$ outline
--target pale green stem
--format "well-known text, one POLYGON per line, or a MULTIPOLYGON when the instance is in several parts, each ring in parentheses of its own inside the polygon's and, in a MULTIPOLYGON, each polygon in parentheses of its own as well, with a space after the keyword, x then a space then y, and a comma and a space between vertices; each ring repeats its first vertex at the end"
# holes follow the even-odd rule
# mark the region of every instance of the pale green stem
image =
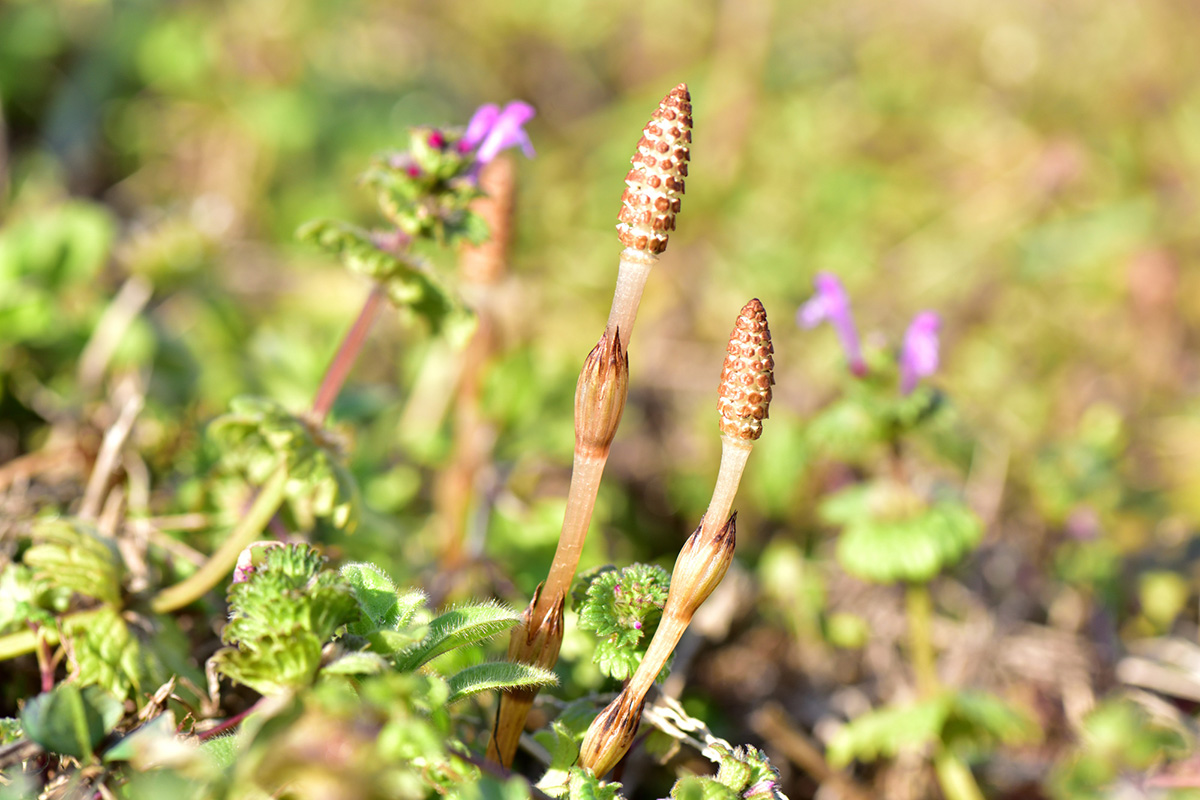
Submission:
POLYGON ((628 345, 639 308, 644 288, 651 269, 658 260, 658 255, 629 248, 621 252, 618 273, 607 330, 619 329, 622 350, 628 353, 628 345))
POLYGON ((934 759, 935 769, 939 783, 947 800, 986 800, 983 795, 969 767, 950 751, 941 748, 934 759))
POLYGON ((740 440, 721 434, 722 447, 720 464, 711 499, 702 521, 702 537, 710 537, 722 530, 728 520, 737 491, 749 456, 753 446, 753 440, 740 440))
POLYGON ((909 631, 909 655, 919 693, 923 697, 928 697, 937 692, 939 683, 936 671, 935 657, 932 639, 932 601, 927 583, 911 583, 906 585, 906 613, 909 631))
POLYGON ((281 463, 260 489, 252 505, 220 547, 205 562, 197 571, 183 581, 165 589, 156 595, 151 602, 151 609, 157 613, 167 613, 188 605, 203 596, 227 576, 234 567, 241 551, 261 536, 262 532, 283 501, 287 477, 286 465, 281 463))

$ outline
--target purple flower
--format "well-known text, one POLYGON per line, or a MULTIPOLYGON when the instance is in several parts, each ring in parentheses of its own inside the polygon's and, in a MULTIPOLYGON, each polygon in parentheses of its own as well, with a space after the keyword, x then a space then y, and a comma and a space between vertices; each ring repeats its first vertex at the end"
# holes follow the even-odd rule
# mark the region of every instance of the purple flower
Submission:
POLYGON ((932 311, 924 311, 916 315, 906 332, 900 358, 901 382, 901 391, 905 394, 909 394, 921 379, 930 376, 937 371, 939 360, 939 339, 940 317, 932 311))
POLYGON ((494 104, 483 105, 474 113, 462 138, 458 144, 460 152, 466 153, 475 148, 477 165, 489 164, 501 150, 518 145, 528 158, 532 158, 535 154, 531 141, 522 126, 536 114, 532 106, 521 101, 514 101, 507 104, 502 110, 494 104))
POLYGON ((834 274, 821 272, 813 278, 817 294, 801 306, 797 314, 797 321, 800 326, 810 329, 827 320, 835 329, 847 358, 852 372, 860 377, 866 374, 866 365, 863 358, 858 334, 854 324, 847 295, 840 281, 834 274))

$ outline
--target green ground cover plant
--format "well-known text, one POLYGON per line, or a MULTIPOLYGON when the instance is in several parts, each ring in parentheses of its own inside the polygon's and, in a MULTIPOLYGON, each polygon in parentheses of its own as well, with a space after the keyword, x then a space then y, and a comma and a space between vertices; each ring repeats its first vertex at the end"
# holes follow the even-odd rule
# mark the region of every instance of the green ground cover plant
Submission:
POLYGON ((750 0, 744 4, 532 3, 128 3, 51 0, 0 9, 0 797, 1084 798, 1197 796, 1197 498, 1195 203, 1197 91, 1192 10, 1184 2, 907 5, 750 0))

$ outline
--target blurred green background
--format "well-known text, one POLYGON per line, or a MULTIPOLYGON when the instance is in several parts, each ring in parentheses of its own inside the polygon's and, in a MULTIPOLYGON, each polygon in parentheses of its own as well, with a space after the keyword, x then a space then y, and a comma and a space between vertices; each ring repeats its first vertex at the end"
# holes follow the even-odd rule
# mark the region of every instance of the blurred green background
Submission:
MULTIPOLYGON (((820 563, 831 551, 811 508, 833 476, 814 465, 805 421, 838 394, 846 372, 832 332, 798 330, 792 317, 822 269, 843 278, 868 342, 894 348, 913 313, 930 308, 943 315, 943 369, 934 380, 953 404, 928 453, 931 474, 957 469, 989 531, 968 587, 1020 619, 1053 619, 1064 596, 1101 597, 1110 629, 1124 637, 1173 632, 1194 639, 1200 438, 1195 347, 1200 319, 1196 174, 1200 173, 1200 6, 1185 0, 1016 0, 605 2, 498 2, 11 0, 0 7, 0 87, 4 135, 0 172, 0 463, 46 445, 58 421, 87 418, 106 392, 76 373, 83 348, 110 301, 132 275, 148 281, 153 296, 119 347, 113 364, 147 375, 148 402, 138 430, 159 514, 204 506, 202 426, 239 393, 262 393, 299 409, 306 403, 368 288, 293 239, 296 226, 318 215, 374 224, 371 198, 354 181, 372 154, 405 144, 408 125, 464 124, 477 104, 524 98, 539 111, 529 130, 539 156, 520 160, 516 244, 503 297, 503 352, 484 385, 484 412, 497 431, 485 550, 512 581, 506 598, 521 603, 544 573, 556 539, 571 458, 571 399, 578 367, 604 326, 619 247, 613 228, 630 154, 656 101, 680 80, 689 83, 696 118, 691 167, 677 233, 650 278, 630 355, 632 390, 594 522, 590 561, 669 558, 705 507, 719 454, 714 402, 726 334, 743 302, 759 296, 773 323, 778 382, 770 418, 739 495, 739 551, 752 566, 771 541, 820 563)), ((377 327, 334 416, 354 429, 353 465, 371 509, 358 534, 337 546, 415 575, 429 562, 431 476, 449 456, 448 426, 405 408, 433 346, 422 329, 390 315, 377 327)))

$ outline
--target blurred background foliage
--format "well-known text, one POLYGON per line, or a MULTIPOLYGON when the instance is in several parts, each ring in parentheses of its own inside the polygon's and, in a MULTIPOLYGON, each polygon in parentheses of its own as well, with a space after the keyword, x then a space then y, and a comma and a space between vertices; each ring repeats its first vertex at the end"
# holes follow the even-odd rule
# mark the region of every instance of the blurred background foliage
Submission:
MULTIPOLYGON (((759 575, 762 611, 696 673, 710 718, 809 687, 834 692, 839 642, 861 642, 858 593, 831 568, 835 542, 816 515, 817 498, 846 484, 857 467, 831 459, 805 435, 807 421, 841 394, 846 369, 830 332, 798 330, 791 318, 821 269, 844 279, 869 344, 893 348, 914 312, 933 308, 943 316, 943 369, 934 381, 951 403, 921 447, 928 476, 966 474, 966 499, 988 526, 981 549, 956 574, 972 600, 941 599, 965 620, 986 604, 997 632, 1041 623, 1087 642, 1086 685, 1103 694, 1127 642, 1154 634, 1196 639, 1200 457, 1196 344, 1200 321, 1198 175, 1200 163, 1200 50, 1192 46, 1200 8, 1188 2, 777 0, 503 2, 11 0, 0 6, 0 216, 0 463, 40 450, 90 460, 113 416, 105 401, 121 373, 140 375, 147 397, 134 439, 146 467, 142 515, 225 509, 202 428, 240 393, 262 394, 296 410, 306 404, 368 287, 295 239, 296 227, 317 216, 377 224, 357 176, 374 153, 405 144, 408 125, 463 124, 478 104, 523 98, 539 110, 529 129, 539 156, 521 163, 512 271, 500 291, 501 353, 485 375, 482 410, 496 437, 473 531, 475 549, 496 562, 487 583, 470 587, 523 604, 548 565, 558 533, 571 458, 571 402, 577 370, 604 323, 619 245, 612 229, 636 134, 665 90, 686 80, 696 109, 692 162, 679 229, 649 282, 630 356, 632 392, 601 494, 585 565, 669 560, 705 506, 719 455, 714 392, 729 326, 745 299, 761 297, 773 323, 778 382, 771 417, 739 496, 739 560, 759 575), (779 674, 741 676, 741 698, 721 697, 722 675, 766 647, 779 674), (129 306, 137 311, 118 341, 96 345, 106 320, 129 306), (791 636, 822 655, 802 655, 791 636)), ((366 502, 357 534, 324 533, 335 551, 384 564, 398 580, 419 580, 436 562, 433 473, 451 457, 442 347, 418 326, 390 314, 378 326, 333 415, 352 432, 351 463, 366 502)), ((86 472, 64 470, 63 484, 21 501, 37 509, 65 508, 86 472)), ((24 514, 10 491, 0 516, 24 514)))

